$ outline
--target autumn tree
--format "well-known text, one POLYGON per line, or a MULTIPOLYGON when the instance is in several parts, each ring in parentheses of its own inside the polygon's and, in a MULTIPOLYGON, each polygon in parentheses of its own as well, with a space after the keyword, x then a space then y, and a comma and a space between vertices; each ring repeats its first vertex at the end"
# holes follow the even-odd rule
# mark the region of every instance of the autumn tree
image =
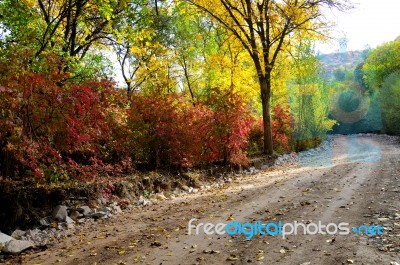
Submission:
POLYGON ((86 74, 86 78, 91 78, 95 72, 109 65, 106 51, 109 44, 116 39, 124 24, 138 18, 140 9, 145 1, 141 0, 117 1, 71 0, 41 0, 13 1, 8 0, 0 2, 0 26, 5 34, 2 39, 4 50, 12 50, 27 49, 31 54, 29 60, 31 64, 43 59, 49 52, 63 58, 59 70, 72 74, 70 78, 81 79, 86 74), (97 70, 86 71, 93 68, 97 70))
POLYGON ((154 72, 157 68, 150 65, 153 59, 164 52, 165 48, 169 41, 170 30, 168 30, 171 18, 168 9, 168 5, 160 1, 147 1, 139 0, 130 3, 128 8, 124 12, 124 19, 120 20, 114 29, 113 38, 109 40, 117 57, 123 79, 126 85, 127 93, 129 97, 132 92, 140 89, 142 84, 148 79, 150 72, 154 72))
POLYGON ((335 8, 342 10, 348 6, 347 1, 331 0, 286 0, 282 1, 266 0, 255 1, 247 0, 188 0, 189 3, 193 4, 208 14, 231 32, 241 43, 251 57, 257 72, 260 89, 262 104, 264 127, 264 153, 269 154, 273 153, 270 106, 272 88, 271 83, 271 76, 277 61, 278 55, 289 48, 293 35, 298 34, 322 34, 327 25, 322 12, 322 7, 335 8))
POLYGON ((176 75, 180 81, 178 90, 185 94, 189 95, 194 103, 210 93, 213 89, 218 88, 224 91, 234 91, 246 97, 246 101, 254 103, 258 101, 256 84, 254 81, 254 71, 250 58, 239 41, 232 36, 227 30, 217 23, 208 19, 193 6, 183 3, 179 3, 175 8, 171 26, 173 38, 170 46, 173 53, 173 59, 176 65, 176 75))

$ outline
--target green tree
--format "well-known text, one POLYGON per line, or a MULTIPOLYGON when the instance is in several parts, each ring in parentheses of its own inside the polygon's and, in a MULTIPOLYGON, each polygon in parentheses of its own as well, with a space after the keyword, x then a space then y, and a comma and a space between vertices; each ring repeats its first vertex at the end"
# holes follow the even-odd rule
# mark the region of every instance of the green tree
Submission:
POLYGON ((291 69, 294 77, 289 82, 289 91, 291 112, 294 121, 293 128, 293 135, 296 141, 295 149, 300 150, 310 146, 304 145, 308 140, 312 140, 312 143, 315 147, 319 142, 334 125, 335 121, 328 118, 329 110, 329 89, 323 81, 320 75, 322 68, 319 61, 314 54, 313 47, 311 41, 303 41, 297 48, 293 56, 293 61, 291 69))
POLYGON ((395 72, 400 70, 400 40, 390 42, 386 43, 370 51, 370 52, 363 66, 364 79, 370 88, 381 88, 384 81, 386 77, 395 72))
POLYGON ((384 130, 388 133, 393 134, 400 135, 400 115, 399 117, 400 109, 400 72, 396 72, 389 75, 384 81, 382 85, 381 94, 381 105, 383 122, 384 130))

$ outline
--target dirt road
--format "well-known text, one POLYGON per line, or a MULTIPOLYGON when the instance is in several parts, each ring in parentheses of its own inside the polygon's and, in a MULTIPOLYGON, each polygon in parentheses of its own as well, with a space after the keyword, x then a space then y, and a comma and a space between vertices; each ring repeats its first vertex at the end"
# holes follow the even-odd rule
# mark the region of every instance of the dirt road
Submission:
MULTIPOLYGON (((386 136, 362 135, 356 139, 357 143, 376 147, 381 156, 378 162, 356 162, 349 159, 349 140, 344 136, 335 136, 333 142, 332 165, 316 167, 299 166, 281 167, 261 172, 255 175, 241 177, 226 185, 223 189, 213 190, 183 196, 125 214, 114 220, 100 220, 91 225, 84 226, 72 236, 42 252, 31 253, 22 258, 23 264, 188 264, 372 264, 400 264, 400 146, 394 139, 386 136), (383 235, 359 235, 350 231, 350 235, 289 235, 284 239, 279 235, 256 235, 248 241, 244 236, 194 234, 194 228, 188 236, 188 220, 196 218, 192 225, 203 223, 228 223, 234 220, 243 222, 267 221, 289 223, 296 221, 306 224, 315 223, 349 223, 349 227, 364 225, 379 225, 383 227, 383 235)), ((356 155, 363 156, 362 147, 356 155)))

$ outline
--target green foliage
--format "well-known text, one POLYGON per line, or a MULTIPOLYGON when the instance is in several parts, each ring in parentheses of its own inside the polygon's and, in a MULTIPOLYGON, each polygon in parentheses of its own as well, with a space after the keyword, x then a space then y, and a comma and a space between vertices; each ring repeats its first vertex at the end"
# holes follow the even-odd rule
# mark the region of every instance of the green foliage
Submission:
POLYGON ((384 129, 387 133, 398 135, 400 135, 400 114, 399 116, 400 110, 400 72, 395 72, 386 77, 382 85, 381 94, 381 100, 382 114, 384 129))
MULTIPOLYGON (((322 139, 336 122, 328 118, 329 106, 329 87, 324 83, 319 74, 322 70, 318 60, 313 54, 313 48, 310 42, 306 42, 298 47, 297 53, 294 58, 293 69, 294 79, 288 82, 288 87, 290 99, 290 107, 293 119, 293 136, 296 141, 295 150, 302 149, 301 142, 308 139, 322 139)), ((313 141, 316 143, 319 141, 313 141)))
POLYGON ((333 73, 334 75, 335 80, 340 81, 344 81, 346 78, 346 72, 344 68, 342 67, 338 67, 340 68, 335 69, 333 73))
POLYGON ((370 88, 381 88, 386 77, 392 73, 400 70, 400 40, 390 42, 386 43, 372 50, 369 54, 363 66, 364 78, 366 82, 370 88))
POLYGON ((360 71, 363 75, 363 83, 370 89, 370 93, 374 95, 373 100, 379 100, 378 96, 380 96, 380 102, 376 102, 380 105, 380 109, 382 114, 381 121, 383 124, 383 131, 392 134, 400 134, 398 114, 400 103, 399 99, 400 95, 399 86, 400 58, 400 39, 383 44, 374 49, 369 52, 361 70, 357 69, 356 73, 360 71))

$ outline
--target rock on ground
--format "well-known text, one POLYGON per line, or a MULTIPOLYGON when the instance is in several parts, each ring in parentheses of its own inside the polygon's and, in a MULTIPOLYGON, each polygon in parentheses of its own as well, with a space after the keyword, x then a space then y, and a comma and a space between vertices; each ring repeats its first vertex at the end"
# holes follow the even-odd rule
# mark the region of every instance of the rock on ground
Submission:
POLYGON ((65 221, 67 216, 67 207, 64 205, 58 205, 54 210, 52 214, 53 219, 60 221, 65 221))
POLYGON ((7 242, 2 250, 2 252, 10 254, 17 254, 27 249, 34 247, 34 245, 32 242, 24 240, 14 240, 14 239, 7 242))
POLYGON ((90 215, 92 211, 90 207, 88 206, 82 206, 77 209, 80 213, 82 213, 84 217, 86 217, 90 216, 90 215))
POLYGON ((3 246, 8 242, 14 239, 10 236, 0 232, 0 246, 3 246))

